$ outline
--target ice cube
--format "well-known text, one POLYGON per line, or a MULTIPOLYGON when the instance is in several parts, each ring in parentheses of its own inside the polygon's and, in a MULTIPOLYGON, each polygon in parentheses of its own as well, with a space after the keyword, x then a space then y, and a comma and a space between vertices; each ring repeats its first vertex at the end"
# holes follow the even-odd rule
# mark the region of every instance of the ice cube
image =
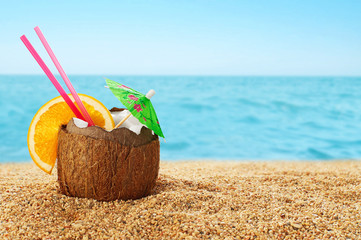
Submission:
POLYGON ((81 128, 85 128, 88 127, 88 122, 82 120, 77 118, 73 118, 74 123, 77 127, 81 128))

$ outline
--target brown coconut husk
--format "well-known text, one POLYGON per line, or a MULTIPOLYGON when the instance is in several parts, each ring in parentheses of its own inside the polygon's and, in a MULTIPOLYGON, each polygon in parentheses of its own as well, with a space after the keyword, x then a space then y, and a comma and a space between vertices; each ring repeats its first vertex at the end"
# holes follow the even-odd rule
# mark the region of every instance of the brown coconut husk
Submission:
POLYGON ((72 119, 67 125, 62 127, 59 133, 58 140, 57 166, 58 170, 58 182, 62 193, 69 196, 91 198, 103 201, 110 201, 118 199, 137 199, 149 195, 156 182, 159 171, 160 149, 158 136, 152 134, 151 130, 143 127, 139 135, 125 128, 116 129, 110 132, 96 126, 84 128, 77 128, 72 119))

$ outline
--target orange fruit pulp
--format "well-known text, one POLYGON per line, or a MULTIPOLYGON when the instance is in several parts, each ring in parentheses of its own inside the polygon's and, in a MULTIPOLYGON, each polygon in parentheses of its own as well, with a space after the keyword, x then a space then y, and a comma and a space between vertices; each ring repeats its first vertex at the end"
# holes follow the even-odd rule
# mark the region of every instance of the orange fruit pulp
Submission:
MULTIPOLYGON (((56 161, 57 153, 58 133, 62 125, 66 125, 75 115, 60 95, 45 104, 40 108, 33 118, 28 131, 28 146, 30 155, 38 167, 49 174, 51 173, 56 161)), ((83 94, 78 94, 80 98, 92 119, 95 125, 110 131, 114 128, 114 121, 108 109, 98 100, 90 96, 83 94)), ((75 104, 76 104, 70 93, 69 96, 75 104)))

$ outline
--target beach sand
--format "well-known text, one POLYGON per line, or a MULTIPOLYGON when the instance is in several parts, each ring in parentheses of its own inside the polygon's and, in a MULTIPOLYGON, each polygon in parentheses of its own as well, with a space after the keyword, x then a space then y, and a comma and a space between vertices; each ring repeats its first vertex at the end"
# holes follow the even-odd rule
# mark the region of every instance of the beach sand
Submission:
POLYGON ((193 161, 191 162, 162 162, 158 182, 153 194, 143 199, 127 201, 99 202, 94 200, 69 197, 59 194, 56 173, 50 176, 40 170, 32 163, 10 164, 0 164, 0 239, 189 239, 311 239, 315 238, 322 239, 358 239, 361 235, 361 162, 353 161, 323 162, 232 162, 193 161))

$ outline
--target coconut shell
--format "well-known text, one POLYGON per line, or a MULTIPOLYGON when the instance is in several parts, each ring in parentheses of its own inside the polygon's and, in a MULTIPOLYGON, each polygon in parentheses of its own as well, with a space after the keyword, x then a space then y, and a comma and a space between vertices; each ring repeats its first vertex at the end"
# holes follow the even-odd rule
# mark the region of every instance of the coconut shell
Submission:
POLYGON ((151 130, 143 127, 139 135, 125 128, 116 129, 110 132, 106 131, 99 127, 95 126, 84 128, 77 128, 72 119, 68 124, 60 129, 58 140, 57 162, 58 174, 58 180, 61 192, 66 195, 77 197, 91 198, 102 201, 137 199, 149 195, 155 185, 159 172, 160 150, 159 140, 157 135, 152 135, 151 130))

